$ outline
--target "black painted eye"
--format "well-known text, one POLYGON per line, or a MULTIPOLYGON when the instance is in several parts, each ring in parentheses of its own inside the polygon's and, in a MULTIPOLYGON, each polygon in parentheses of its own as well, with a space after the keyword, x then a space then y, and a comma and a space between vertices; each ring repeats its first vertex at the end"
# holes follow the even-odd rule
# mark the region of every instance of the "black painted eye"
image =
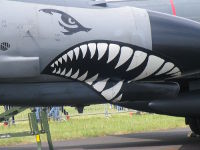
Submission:
POLYGON ((67 35, 71 35, 78 32, 83 31, 88 32, 92 29, 88 28, 86 28, 83 26, 76 20, 71 16, 64 12, 59 10, 53 9, 40 9, 42 10, 38 10, 52 15, 55 13, 57 13, 61 15, 61 20, 63 21, 58 20, 59 25, 67 31, 62 32, 64 31, 60 31, 64 34, 67 35))

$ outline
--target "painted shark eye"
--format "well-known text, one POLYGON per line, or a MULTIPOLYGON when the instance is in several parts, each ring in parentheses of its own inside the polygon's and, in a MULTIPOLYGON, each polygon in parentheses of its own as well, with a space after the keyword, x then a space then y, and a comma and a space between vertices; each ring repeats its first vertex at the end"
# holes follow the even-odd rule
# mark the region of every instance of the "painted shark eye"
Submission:
POLYGON ((92 29, 88 28, 86 28, 83 26, 76 20, 68 14, 62 11, 54 9, 41 9, 40 11, 45 13, 53 15, 55 14, 59 14, 62 16, 57 18, 58 20, 58 24, 66 31, 60 31, 65 35, 71 35, 73 34, 81 31, 88 32, 92 29))
POLYGON ((76 23, 76 21, 70 17, 68 19, 68 23, 71 25, 75 25, 76 23))

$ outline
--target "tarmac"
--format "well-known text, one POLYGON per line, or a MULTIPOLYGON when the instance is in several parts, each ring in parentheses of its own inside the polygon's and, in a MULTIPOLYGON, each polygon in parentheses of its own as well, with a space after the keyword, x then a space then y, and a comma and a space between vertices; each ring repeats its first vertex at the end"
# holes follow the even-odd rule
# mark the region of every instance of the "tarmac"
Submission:
MULTIPOLYGON (((108 136, 91 138, 81 139, 70 140, 66 141, 54 142, 54 149, 57 150, 102 150, 100 149, 107 150, 200 150, 200 138, 192 138, 187 136, 190 132, 190 128, 177 128, 179 129, 175 129, 159 131, 140 133, 129 134, 121 135, 112 135, 108 136)), ((0 150, 35 150, 37 149, 36 144, 31 144, 27 145, 20 145, 12 147, 0 147, 0 150)), ((43 144, 43 148, 44 150, 48 150, 48 146, 47 143, 41 143, 43 144)))

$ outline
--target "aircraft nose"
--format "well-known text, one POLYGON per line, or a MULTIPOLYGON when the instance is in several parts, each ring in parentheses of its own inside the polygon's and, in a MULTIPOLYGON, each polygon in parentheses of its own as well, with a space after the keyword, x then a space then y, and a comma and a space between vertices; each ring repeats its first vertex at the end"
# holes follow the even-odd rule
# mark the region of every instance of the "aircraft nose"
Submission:
POLYGON ((180 66, 182 70, 189 72, 199 69, 200 67, 199 59, 200 55, 200 41, 199 43, 200 35, 200 25, 198 22, 192 21, 188 19, 183 18, 156 12, 148 11, 149 16, 150 20, 152 37, 152 49, 158 53, 167 57, 174 61, 180 66))

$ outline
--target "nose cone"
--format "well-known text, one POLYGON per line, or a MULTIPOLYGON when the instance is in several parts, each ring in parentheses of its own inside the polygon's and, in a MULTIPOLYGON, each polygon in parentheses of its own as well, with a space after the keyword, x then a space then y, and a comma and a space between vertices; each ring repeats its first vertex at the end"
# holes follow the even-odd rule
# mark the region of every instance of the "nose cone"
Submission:
POLYGON ((152 49, 158 53, 165 56, 169 58, 173 61, 177 63, 178 67, 179 65, 183 71, 187 72, 191 72, 195 70, 199 70, 200 69, 200 65, 199 61, 200 55, 200 41, 199 43, 200 36, 200 24, 197 22, 182 18, 160 13, 148 11, 149 16, 150 20, 152 36, 152 49))

